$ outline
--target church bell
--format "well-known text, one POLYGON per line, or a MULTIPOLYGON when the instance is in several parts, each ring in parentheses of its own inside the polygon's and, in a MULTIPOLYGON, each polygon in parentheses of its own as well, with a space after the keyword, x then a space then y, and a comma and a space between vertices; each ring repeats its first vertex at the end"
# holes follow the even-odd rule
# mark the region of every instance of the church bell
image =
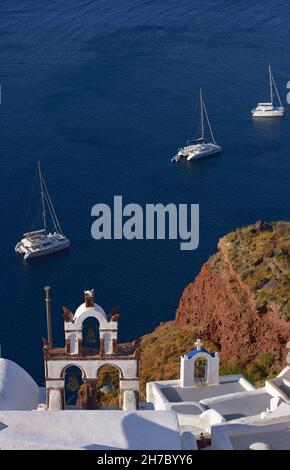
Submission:
POLYGON ((109 374, 106 374, 103 381, 102 387, 100 389, 101 392, 105 394, 111 393, 115 390, 114 389, 111 378, 109 374))

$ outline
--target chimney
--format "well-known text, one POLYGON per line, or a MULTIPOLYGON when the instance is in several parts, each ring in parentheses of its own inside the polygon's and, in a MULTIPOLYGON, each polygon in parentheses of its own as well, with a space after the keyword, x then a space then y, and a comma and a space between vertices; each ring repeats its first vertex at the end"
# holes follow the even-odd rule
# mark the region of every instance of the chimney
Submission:
POLYGON ((49 286, 46 286, 44 287, 45 293, 46 313, 47 325, 48 345, 51 349, 53 345, 52 333, 51 314, 51 303, 50 292, 50 288, 49 286))
POLYGON ((86 307, 94 307, 94 289, 90 289, 92 290, 87 290, 83 293, 85 293, 85 303, 86 307))

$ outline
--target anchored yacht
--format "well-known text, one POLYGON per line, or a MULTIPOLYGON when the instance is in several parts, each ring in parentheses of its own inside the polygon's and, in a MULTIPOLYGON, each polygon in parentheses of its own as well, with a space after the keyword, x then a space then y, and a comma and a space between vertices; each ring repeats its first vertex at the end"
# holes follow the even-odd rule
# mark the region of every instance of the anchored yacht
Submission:
POLYGON ((187 142, 187 145, 179 149, 177 154, 170 161, 179 161, 183 156, 189 161, 208 156, 213 155, 219 154, 222 149, 215 141, 210 122, 208 116, 203 97, 201 89, 200 92, 200 111, 201 133, 201 137, 197 139, 193 140, 187 142), (212 142, 205 142, 205 136, 204 115, 206 119, 210 132, 212 142))
POLYGON ((54 253, 61 250, 69 248, 70 242, 65 236, 62 231, 49 194, 41 170, 40 162, 38 162, 38 171, 40 184, 41 202, 42 207, 43 227, 42 229, 25 233, 22 240, 15 245, 15 251, 23 256, 25 260, 50 254, 54 253), (48 210, 55 230, 51 232, 47 230, 47 224, 46 209, 48 210))
POLYGON ((271 67, 269 64, 269 73, 270 95, 270 102, 258 103, 256 107, 251 112, 253 117, 263 117, 261 118, 270 117, 284 117, 285 109, 282 104, 276 85, 274 78, 271 71, 271 67), (274 100, 273 87, 279 102, 279 106, 274 106, 274 100))

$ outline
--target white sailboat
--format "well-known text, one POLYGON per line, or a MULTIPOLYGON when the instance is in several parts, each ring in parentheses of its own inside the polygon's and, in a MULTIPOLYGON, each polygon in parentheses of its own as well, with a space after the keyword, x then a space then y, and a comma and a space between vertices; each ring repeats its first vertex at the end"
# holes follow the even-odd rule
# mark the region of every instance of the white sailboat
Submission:
POLYGON ((25 260, 50 254, 54 253, 61 250, 69 248, 70 242, 65 236, 62 231, 49 194, 41 170, 40 162, 38 162, 38 170, 40 185, 41 203, 42 207, 43 227, 42 229, 25 233, 22 240, 16 244, 15 249, 16 252, 24 256, 25 260), (47 224, 46 209, 48 209, 54 228, 54 232, 49 232, 47 229, 47 224))
POLYGON ((284 116, 285 110, 282 104, 276 85, 274 78, 271 71, 271 67, 269 64, 269 73, 270 95, 270 102, 260 103, 257 104, 256 108, 252 109, 251 113, 253 117, 280 117, 284 116), (279 102, 279 106, 274 106, 274 100, 273 87, 279 102))
POLYGON ((201 137, 195 140, 187 142, 187 145, 179 149, 177 154, 173 157, 171 161, 179 161, 180 158, 185 157, 189 161, 208 156, 213 155, 219 154, 222 149, 215 141, 210 122, 208 116, 203 97, 201 89, 200 91, 200 109, 201 131, 201 137), (205 116, 210 131, 211 137, 212 142, 205 142, 205 135, 204 116, 205 116))

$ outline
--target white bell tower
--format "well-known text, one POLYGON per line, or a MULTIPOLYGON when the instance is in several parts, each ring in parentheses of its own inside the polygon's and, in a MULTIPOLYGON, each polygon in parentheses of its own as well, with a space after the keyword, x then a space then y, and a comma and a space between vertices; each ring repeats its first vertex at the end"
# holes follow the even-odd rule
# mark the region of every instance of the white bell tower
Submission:
POLYGON ((180 373, 180 379, 181 387, 203 386, 216 385, 219 383, 219 357, 218 352, 211 353, 207 350, 203 348, 203 343, 201 339, 197 339, 195 343, 195 348, 185 355, 181 356, 180 373))

